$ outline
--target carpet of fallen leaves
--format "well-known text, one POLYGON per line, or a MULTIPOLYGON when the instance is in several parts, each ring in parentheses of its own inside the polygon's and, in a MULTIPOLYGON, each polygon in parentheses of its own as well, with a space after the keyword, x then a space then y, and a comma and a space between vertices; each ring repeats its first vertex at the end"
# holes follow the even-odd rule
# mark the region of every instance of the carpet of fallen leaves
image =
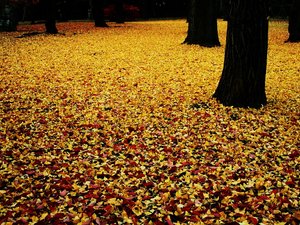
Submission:
POLYGON ((222 106, 211 97, 216 87, 222 70, 226 31, 226 23, 219 20, 219 35, 223 46, 218 48, 207 48, 181 44, 186 37, 187 25, 184 20, 166 21, 129 22, 121 25, 110 23, 110 28, 95 28, 91 22, 70 22, 57 24, 60 34, 52 35, 39 34, 31 36, 22 35, 29 32, 45 30, 43 25, 20 25, 17 32, 0 34, 0 224, 7 224, 157 224, 229 224, 233 225, 262 224, 299 224, 300 189, 299 96, 300 45, 284 43, 287 38, 287 22, 270 22, 268 67, 266 86, 268 105, 260 109, 242 109, 222 106))

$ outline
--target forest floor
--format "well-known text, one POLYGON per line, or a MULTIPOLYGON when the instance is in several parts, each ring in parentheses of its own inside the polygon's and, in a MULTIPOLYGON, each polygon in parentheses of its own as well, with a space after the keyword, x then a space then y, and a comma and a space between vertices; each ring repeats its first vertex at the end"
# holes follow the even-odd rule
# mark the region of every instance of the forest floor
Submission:
POLYGON ((0 33, 0 217, 0 224, 174 224, 266 224, 271 225, 298 224, 300 217, 300 132, 299 128, 300 104, 300 44, 283 43, 288 38, 287 22, 275 21, 270 22, 268 62, 266 85, 268 104, 260 109, 244 109, 223 106, 211 97, 216 87, 222 71, 226 36, 226 22, 219 21, 219 35, 222 47, 208 48, 181 44, 186 37, 187 25, 184 20, 131 22, 120 24, 109 23, 110 28, 95 28, 92 22, 74 22, 58 23, 59 35, 46 35, 42 24, 18 26, 18 32, 0 33), (24 35, 32 32, 38 32, 33 36, 24 35))

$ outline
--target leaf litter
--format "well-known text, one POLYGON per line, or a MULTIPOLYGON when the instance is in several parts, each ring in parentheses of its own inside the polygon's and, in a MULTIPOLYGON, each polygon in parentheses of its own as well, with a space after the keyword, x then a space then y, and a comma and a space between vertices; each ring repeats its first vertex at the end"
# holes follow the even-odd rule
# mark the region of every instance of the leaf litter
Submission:
POLYGON ((299 144, 299 44, 284 44, 287 34, 287 23, 274 21, 270 23, 268 66, 266 88, 269 104, 261 109, 242 109, 222 106, 211 97, 222 71, 226 29, 226 23, 219 20, 219 33, 222 47, 209 49, 181 44, 186 35, 187 26, 184 20, 169 21, 129 22, 117 27, 112 22, 109 29, 94 28, 92 23, 86 22, 59 23, 58 27, 65 35, 47 35, 41 34, 17 39, 24 33, 42 31, 42 25, 20 25, 17 32, 0 34, 1 61, 0 82, 0 220, 1 224, 202 224, 298 224, 300 211, 299 164, 300 157, 299 144))

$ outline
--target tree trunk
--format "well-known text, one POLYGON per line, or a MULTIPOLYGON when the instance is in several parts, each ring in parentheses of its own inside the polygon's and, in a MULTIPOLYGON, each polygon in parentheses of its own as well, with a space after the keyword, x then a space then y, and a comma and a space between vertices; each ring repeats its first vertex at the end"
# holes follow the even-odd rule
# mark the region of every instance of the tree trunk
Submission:
POLYGON ((218 35, 217 22, 217 11, 216 13, 217 7, 216 0, 189 0, 188 24, 188 33, 184 43, 191 44, 196 44, 207 47, 220 46, 218 35))
POLYGON ((96 27, 108 27, 108 26, 105 21, 104 14, 104 5, 103 0, 92 0, 92 11, 96 27))
POLYGON ((229 16, 229 12, 230 0, 221 0, 221 6, 222 18, 227 21, 229 16))
POLYGON ((217 88, 213 96, 223 104, 228 106, 243 107, 249 107, 258 108, 266 104, 265 82, 267 59, 268 35, 268 21, 267 17, 268 11, 268 4, 266 0, 253 0, 249 1, 241 0, 231 0, 230 11, 228 23, 225 54, 224 65, 222 75, 217 88))
POLYGON ((115 0, 115 11, 116 15, 115 22, 118 23, 124 23, 125 19, 124 10, 123 0, 115 0))
POLYGON ((57 34, 58 32, 57 28, 56 27, 56 1, 54 0, 44 0, 43 3, 43 7, 45 15, 45 23, 46 33, 53 34, 57 34))
POLYGON ((290 42, 299 42, 300 40, 300 0, 294 0, 292 5, 291 8, 289 18, 289 25, 288 29, 289 33, 289 37, 287 41, 290 42))
POLYGON ((0 31, 16 31, 17 29, 18 19, 17 21, 16 11, 14 7, 13 6, 5 2, 3 2, 7 4, 2 4, 1 2, 0 9, 0 31))

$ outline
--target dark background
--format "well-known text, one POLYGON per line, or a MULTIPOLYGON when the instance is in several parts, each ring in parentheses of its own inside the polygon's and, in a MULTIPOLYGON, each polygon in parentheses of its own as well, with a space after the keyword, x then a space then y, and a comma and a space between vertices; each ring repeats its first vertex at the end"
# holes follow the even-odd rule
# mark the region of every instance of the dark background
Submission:
MULTIPOLYGON (((129 21, 133 20, 159 18, 186 18, 187 14, 187 8, 188 0, 124 0, 125 16, 125 20, 129 21)), ((81 20, 92 19, 90 4, 90 0, 57 0, 57 17, 58 21, 75 20, 81 20)), ((17 14, 18 21, 30 21, 35 22, 43 19, 43 8, 42 4, 36 4, 26 3, 27 1, 14 1, 18 3, 14 5, 16 14, 17 14)), ((270 16, 274 18, 287 18, 290 8, 290 6, 293 0, 270 0, 271 4, 270 11, 270 16)), ((105 16, 106 20, 113 20, 115 15, 114 8, 114 0, 103 0, 105 7, 105 16)), ((218 0, 218 13, 221 19, 223 15, 223 7, 227 0, 218 0)), ((3 6, 4 1, 1 1, 3 6)))

